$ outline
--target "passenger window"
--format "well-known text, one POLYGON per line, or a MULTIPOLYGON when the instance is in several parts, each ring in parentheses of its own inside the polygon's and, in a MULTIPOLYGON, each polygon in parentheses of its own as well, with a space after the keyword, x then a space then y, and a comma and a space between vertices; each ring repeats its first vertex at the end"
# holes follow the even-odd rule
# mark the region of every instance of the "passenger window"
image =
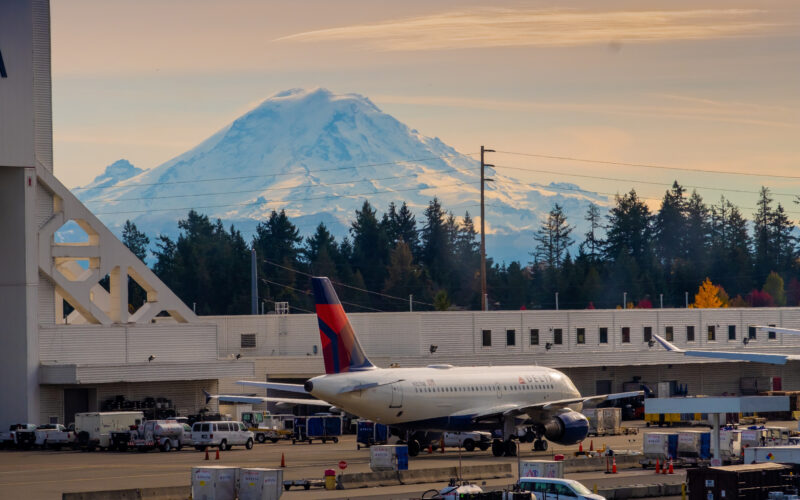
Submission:
POLYGON ((560 497, 576 497, 576 495, 572 489, 566 485, 560 484, 554 484, 555 488, 555 493, 560 497))
POLYGON ((239 430, 242 431, 246 431, 246 429, 243 423, 240 423, 239 426, 239 430))
POLYGON ((201 424, 201 432, 208 432, 210 428, 210 424, 205 423, 207 424, 201 424))

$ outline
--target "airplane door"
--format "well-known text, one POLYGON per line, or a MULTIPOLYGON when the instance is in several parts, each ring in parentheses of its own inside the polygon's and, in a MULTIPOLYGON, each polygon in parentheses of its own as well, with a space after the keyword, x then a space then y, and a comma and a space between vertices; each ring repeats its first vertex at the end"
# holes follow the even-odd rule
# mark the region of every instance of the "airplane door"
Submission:
POLYGON ((403 403, 403 394, 402 387, 399 382, 391 385, 391 391, 392 389, 390 408, 401 408, 403 403))

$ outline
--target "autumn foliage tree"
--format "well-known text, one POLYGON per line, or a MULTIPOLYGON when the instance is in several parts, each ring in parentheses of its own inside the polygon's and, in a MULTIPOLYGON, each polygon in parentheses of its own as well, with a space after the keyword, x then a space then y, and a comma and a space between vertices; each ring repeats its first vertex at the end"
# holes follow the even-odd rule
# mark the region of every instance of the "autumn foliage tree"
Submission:
POLYGON ((711 282, 709 278, 706 278, 699 288, 698 292, 695 296, 695 300, 693 306, 695 308, 717 308, 724 307, 722 301, 719 296, 720 289, 711 282))

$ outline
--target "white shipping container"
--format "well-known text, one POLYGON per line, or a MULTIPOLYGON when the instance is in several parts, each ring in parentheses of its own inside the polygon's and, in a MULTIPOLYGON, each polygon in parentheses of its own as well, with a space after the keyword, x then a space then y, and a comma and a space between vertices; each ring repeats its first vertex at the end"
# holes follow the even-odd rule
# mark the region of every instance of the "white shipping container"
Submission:
POLYGON ((236 496, 236 488, 238 468, 234 467, 214 466, 206 466, 204 467, 193 467, 191 473, 191 487, 193 500, 235 500, 236 496))
POLYGON ((238 489, 238 500, 277 500, 281 497, 283 490, 283 470, 279 469, 249 468, 242 468, 239 470, 238 489))
POLYGON ((724 429, 720 431, 720 458, 723 460, 731 460, 738 459, 741 455, 742 448, 741 443, 742 431, 735 429, 724 429))
POLYGON ((404 450, 400 452, 399 448, 407 448, 406 445, 374 445, 370 447, 370 466, 372 471, 397 471, 399 467, 398 453, 402 455, 404 450))
POLYGON ((669 457, 674 457, 676 450, 670 450, 670 436, 677 436, 677 433, 671 432, 648 432, 644 434, 643 441, 643 453, 645 457, 650 458, 663 460, 669 457))
POLYGON ((766 463, 771 462, 785 464, 800 464, 800 446, 774 446, 772 447, 751 447, 745 449, 744 461, 746 464, 755 463, 766 463))
POLYGON ((530 461, 520 461, 519 466, 519 477, 534 477, 557 478, 564 478, 564 461, 528 460, 530 461))
POLYGON ((589 434, 602 435, 616 435, 620 433, 621 419, 621 408, 584 408, 582 412, 589 422, 589 434))
POLYGON ((766 439, 767 431, 764 429, 759 429, 755 430, 742 430, 741 435, 741 447, 746 448, 764 446, 766 443, 766 439))

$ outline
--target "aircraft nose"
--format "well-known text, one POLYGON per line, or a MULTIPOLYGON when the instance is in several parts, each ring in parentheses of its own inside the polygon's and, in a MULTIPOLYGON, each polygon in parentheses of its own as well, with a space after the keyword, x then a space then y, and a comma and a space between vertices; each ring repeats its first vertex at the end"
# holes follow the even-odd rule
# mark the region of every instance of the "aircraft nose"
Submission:
POLYGON ((309 393, 313 392, 314 386, 313 382, 309 380, 304 383, 304 390, 309 393))

